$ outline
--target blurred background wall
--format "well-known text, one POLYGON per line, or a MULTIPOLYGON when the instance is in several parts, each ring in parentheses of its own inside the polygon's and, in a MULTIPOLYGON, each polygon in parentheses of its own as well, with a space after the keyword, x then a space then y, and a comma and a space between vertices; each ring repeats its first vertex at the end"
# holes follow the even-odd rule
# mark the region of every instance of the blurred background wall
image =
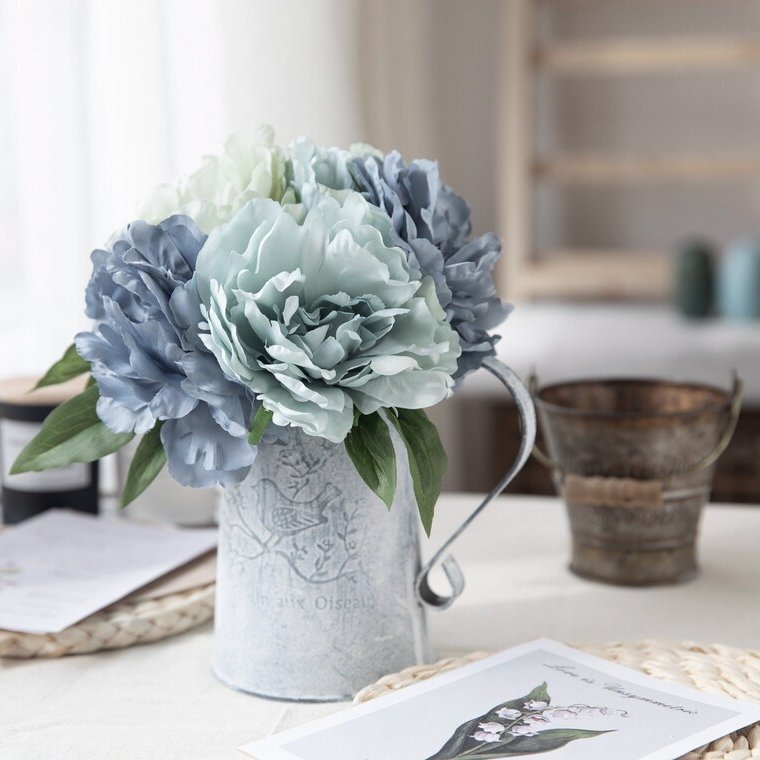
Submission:
MULTIPOLYGON (((46 365, 72 330, 81 323, 79 286, 88 271, 87 253, 124 221, 148 187, 193 168, 203 153, 217 150, 228 132, 250 123, 271 122, 283 143, 304 132, 325 143, 344 144, 361 139, 414 156, 436 156, 446 179, 472 203, 476 230, 496 229, 504 235, 502 173, 504 146, 511 122, 502 106, 507 85, 504 74, 509 0, 384 0, 278 0, 0 0, 0 143, 3 147, 0 188, 2 292, 5 313, 13 313, 28 297, 56 304, 55 324, 30 310, 6 337, 18 350, 1 352, 0 370, 37 371, 46 365)), ((757 142, 760 105, 758 72, 728 70, 679 76, 599 78, 540 82, 536 142, 540 151, 753 149, 757 142)), ((660 187, 585 188, 569 193, 545 187, 538 192, 537 237, 541 247, 568 245, 644 248, 672 246, 685 232, 707 234, 722 242, 752 232, 760 196, 754 182, 735 185, 660 187)), ((760 6, 752 0, 565 0, 541 4, 540 31, 561 38, 727 32, 760 28, 760 6)))
MULTIPOLYGON (((0 376, 41 372, 83 326, 82 289, 89 273, 89 252, 128 219, 141 196, 155 184, 194 169, 203 153, 218 151, 227 133, 249 124, 272 123, 282 144, 303 133, 329 145, 368 140, 383 149, 398 148, 408 157, 437 157, 445 180, 472 202, 476 233, 494 229, 508 237, 504 175, 511 121, 507 101, 510 0, 59 0, 0 0, 0 376)), ((760 77, 752 67, 742 70, 635 77, 545 78, 537 83, 535 143, 538 153, 627 151, 758 150, 760 77)), ((716 184, 595 186, 536 190, 536 246, 672 248, 687 234, 705 234, 719 243, 757 233, 760 196, 756 182, 744 180, 716 184)), ((615 330, 645 330, 621 361, 643 373, 678 374, 686 367, 712 381, 727 378, 734 358, 745 356, 757 333, 694 332, 685 338, 699 359, 683 358, 681 328, 664 315, 651 322, 651 307, 603 304, 599 313, 556 299, 543 307, 521 304, 505 326, 501 355, 524 373, 535 363, 548 377, 622 369, 609 347, 625 342, 615 330), (667 325, 673 341, 650 350, 667 325), (712 353, 712 346, 729 340, 734 354, 712 353)), ((536 3, 538 37, 579 40, 611 37, 760 32, 760 5, 754 0, 550 0, 536 3)), ((480 455, 465 456, 456 402, 435 412, 453 453, 449 487, 482 485, 492 468, 480 455)), ((490 448, 499 447, 498 431, 485 431, 492 410, 480 403, 471 415, 472 434, 490 448)), ((473 380, 470 399, 495 393, 494 387, 473 380)), ((757 375, 760 395, 760 365, 746 370, 757 375)))

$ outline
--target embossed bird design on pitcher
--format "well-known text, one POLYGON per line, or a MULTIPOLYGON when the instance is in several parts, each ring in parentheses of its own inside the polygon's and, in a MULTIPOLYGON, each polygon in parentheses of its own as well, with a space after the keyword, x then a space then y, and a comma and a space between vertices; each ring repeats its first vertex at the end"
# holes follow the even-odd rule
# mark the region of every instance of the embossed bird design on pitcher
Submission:
POLYGON ((258 483, 263 503, 278 505, 270 509, 265 510, 263 514, 263 523, 273 535, 281 537, 294 535, 327 522, 324 512, 331 504, 340 498, 341 494, 333 484, 327 484, 318 496, 308 501, 298 501, 288 498, 281 493, 273 481, 266 479, 258 483))

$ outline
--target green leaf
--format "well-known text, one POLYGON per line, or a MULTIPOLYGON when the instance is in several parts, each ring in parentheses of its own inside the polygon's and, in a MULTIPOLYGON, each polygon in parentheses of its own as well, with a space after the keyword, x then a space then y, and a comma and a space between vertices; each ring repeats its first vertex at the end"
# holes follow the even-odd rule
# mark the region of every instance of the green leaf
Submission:
POLYGON ((248 442, 252 445, 258 445, 262 439, 266 429, 273 417, 273 412, 260 405, 257 410, 251 422, 251 429, 248 438, 248 442))
POLYGON ((436 502, 440 494, 442 479, 447 467, 448 460, 436 429, 422 410, 398 409, 395 415, 389 412, 388 417, 397 429, 406 447, 416 500, 422 523, 427 535, 430 535, 436 502))
POLYGON ((143 436, 136 450, 129 469, 121 500, 121 508, 125 507, 144 491, 153 481, 166 464, 166 454, 160 439, 160 432, 163 422, 158 422, 150 431, 143 436))
POLYGON ((90 367, 89 363, 78 355, 74 344, 72 344, 66 350, 61 359, 52 365, 39 382, 35 385, 33 390, 43 387, 57 384, 65 382, 89 371, 90 367))
POLYGON ((390 510, 395 495, 397 478, 396 467, 396 456, 389 430, 387 424, 377 412, 367 415, 361 415, 345 440, 345 448, 357 471, 367 485, 384 503, 390 510))
POLYGON ((118 450, 135 436, 131 433, 113 433, 100 420, 95 411, 99 393, 97 386, 92 386, 82 393, 59 406, 48 415, 39 432, 20 453, 10 470, 11 474, 55 468, 78 462, 90 462, 118 450))

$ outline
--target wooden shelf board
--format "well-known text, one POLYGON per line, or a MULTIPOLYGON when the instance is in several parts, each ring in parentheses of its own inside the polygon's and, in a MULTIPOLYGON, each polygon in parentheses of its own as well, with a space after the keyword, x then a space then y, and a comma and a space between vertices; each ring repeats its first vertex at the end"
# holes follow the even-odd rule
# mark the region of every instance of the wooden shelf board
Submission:
POLYGON ((517 297, 529 299, 562 297, 576 299, 611 299, 662 300, 670 296, 671 262, 667 252, 657 251, 614 251, 570 249, 544 252, 540 258, 524 263, 519 269, 517 282, 514 289, 517 297))
POLYGON ((646 154, 637 156, 571 155, 563 155, 534 161, 533 172, 537 178, 558 183, 577 184, 623 184, 665 182, 706 182, 726 180, 743 180, 760 178, 760 153, 724 153, 720 154, 646 154))
POLYGON ((706 37, 656 37, 621 39, 560 41, 547 43, 538 47, 534 53, 534 65, 541 70, 560 75, 588 74, 593 75, 643 74, 656 72, 724 68, 752 68, 760 66, 760 36, 710 36, 706 37))

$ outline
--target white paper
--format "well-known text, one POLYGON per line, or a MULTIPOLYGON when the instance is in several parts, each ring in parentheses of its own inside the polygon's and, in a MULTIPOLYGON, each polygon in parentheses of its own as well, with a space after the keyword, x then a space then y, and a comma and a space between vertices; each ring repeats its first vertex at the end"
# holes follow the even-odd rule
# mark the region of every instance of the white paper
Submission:
POLYGON ((549 640, 537 640, 321 720, 244 746, 242 750, 258 760, 460 760, 535 756, 561 760, 671 760, 742 727, 760 720, 760 706, 715 696, 661 681, 549 640), (526 695, 543 688, 549 700, 526 703, 526 695), (468 737, 462 746, 452 748, 452 738, 461 726, 460 736, 468 737), (491 712, 485 724, 464 725, 491 712), (572 734, 547 733, 571 730, 572 734))
POLYGON ((0 533, 0 629, 31 633, 50 633, 62 630, 214 547, 216 543, 216 530, 183 529, 138 524, 119 518, 101 518, 73 511, 56 509, 47 511, 0 533))

